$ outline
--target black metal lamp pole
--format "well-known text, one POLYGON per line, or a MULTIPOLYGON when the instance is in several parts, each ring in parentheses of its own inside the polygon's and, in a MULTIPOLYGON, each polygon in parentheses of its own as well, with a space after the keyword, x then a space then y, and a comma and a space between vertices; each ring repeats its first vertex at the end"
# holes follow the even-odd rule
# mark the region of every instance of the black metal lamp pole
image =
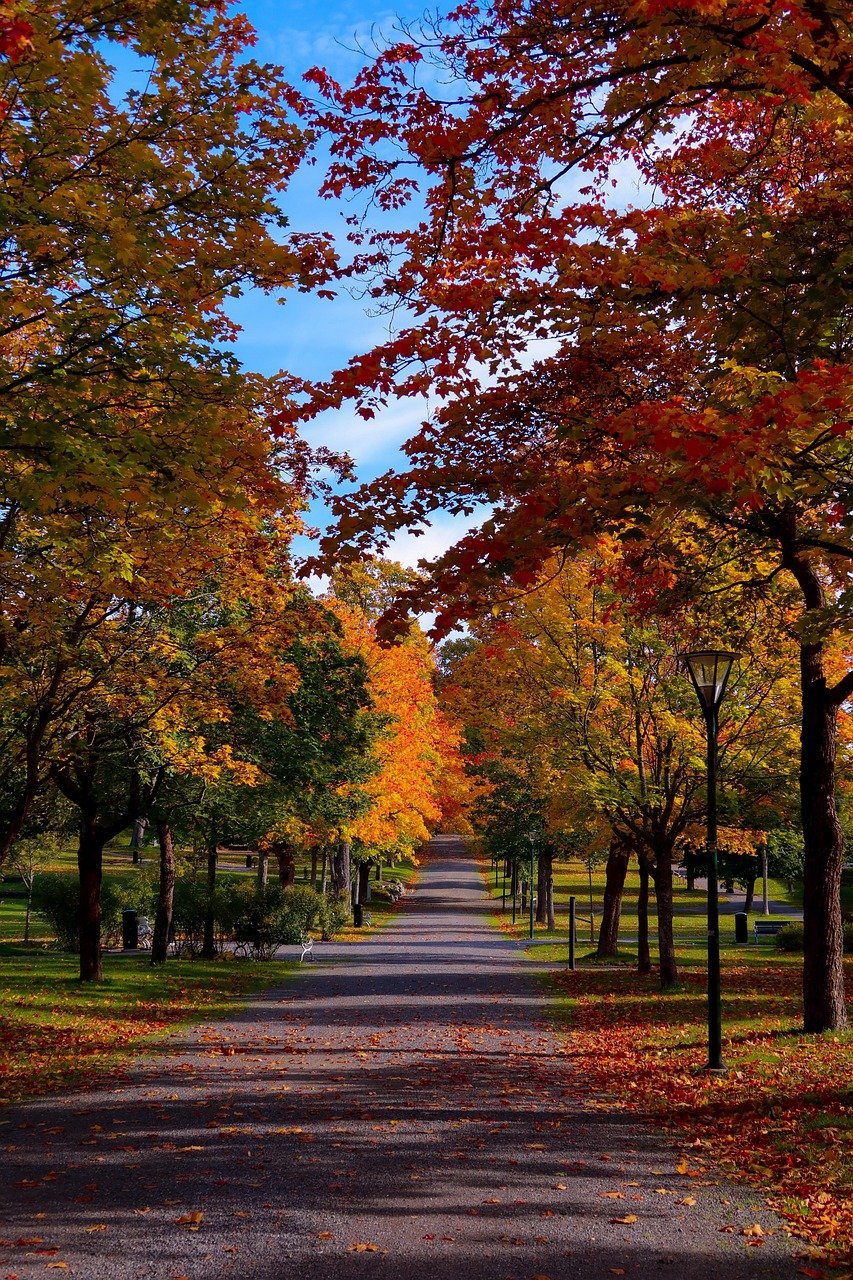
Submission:
POLYGON ((683 655, 705 718, 707 737, 707 833, 706 837, 708 860, 707 895, 707 919, 708 941, 707 953, 708 991, 708 1057, 707 1070, 721 1073, 727 1071, 722 1059, 721 986, 718 890, 716 789, 718 713, 736 654, 722 651, 699 651, 683 655))

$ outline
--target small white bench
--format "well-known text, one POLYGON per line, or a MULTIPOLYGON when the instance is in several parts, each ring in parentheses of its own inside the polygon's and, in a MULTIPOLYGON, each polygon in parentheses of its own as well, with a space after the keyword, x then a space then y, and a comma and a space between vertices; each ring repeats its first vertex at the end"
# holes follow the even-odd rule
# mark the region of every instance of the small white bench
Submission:
POLYGON ((301 964, 307 957, 313 959, 313 937, 309 936, 302 939, 300 945, 302 949, 300 959, 301 964))

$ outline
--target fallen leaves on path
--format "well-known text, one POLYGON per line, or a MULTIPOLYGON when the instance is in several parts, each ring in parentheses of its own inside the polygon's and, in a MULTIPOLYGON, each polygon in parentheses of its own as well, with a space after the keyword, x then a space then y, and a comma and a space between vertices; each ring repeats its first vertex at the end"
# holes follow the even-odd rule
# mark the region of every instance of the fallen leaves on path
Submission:
MULTIPOLYGON (((690 1136, 674 1172, 701 1185, 712 1180, 714 1165, 761 1188, 795 1233, 810 1242, 817 1262, 853 1260, 853 1107, 849 1090, 851 1038, 850 1032, 806 1037, 799 1030, 801 1016, 795 971, 789 963, 771 961, 758 967, 727 967, 723 979, 724 1056, 730 1071, 723 1077, 702 1072, 705 1056, 707 1006, 703 972, 682 974, 682 989, 663 997, 655 981, 628 971, 558 973, 551 977, 556 988, 570 996, 574 1018, 567 1053, 586 1090, 618 1099, 618 1104, 690 1136)), ((758 1248, 765 1237, 754 1232, 746 1241, 758 1248)), ((675 1203, 691 1206, 695 1198, 683 1195, 675 1203)), ((672 1194, 666 1187, 656 1187, 656 1195, 672 1194)), ((853 969, 846 965, 848 982, 853 969)))

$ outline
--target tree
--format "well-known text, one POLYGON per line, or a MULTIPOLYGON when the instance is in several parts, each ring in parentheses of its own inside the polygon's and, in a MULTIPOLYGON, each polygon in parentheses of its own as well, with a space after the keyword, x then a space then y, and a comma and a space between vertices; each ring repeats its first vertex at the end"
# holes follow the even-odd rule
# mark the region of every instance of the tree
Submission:
POLYGON ((271 450, 264 420, 285 403, 280 385, 243 372, 226 347, 236 331, 227 314, 228 300, 250 285, 268 290, 307 284, 326 253, 321 239, 288 234, 278 198, 304 151, 304 139, 287 110, 288 87, 279 70, 246 57, 254 35, 243 17, 227 17, 220 3, 176 0, 164 5, 120 4, 15 3, 0 35, 21 37, 0 63, 0 203, 4 232, 0 258, 0 710, 6 759, 19 784, 2 817, 0 861, 44 780, 53 740, 62 741, 65 715, 99 677, 91 656, 130 605, 163 606, 202 583, 241 521, 249 528, 283 510, 292 519, 309 486, 310 455, 293 435, 271 450), (145 73, 141 86, 120 91, 112 55, 135 58, 145 73))
MULTIPOLYGON (((628 848, 654 883, 657 900, 661 983, 666 988, 678 979, 673 930, 672 866, 675 846, 702 811, 704 736, 693 712, 694 696, 678 663, 672 621, 633 617, 612 584, 620 562, 618 543, 601 539, 593 553, 553 567, 550 575, 479 630, 482 641, 478 652, 457 664, 457 683, 468 676, 466 695, 452 698, 495 753, 510 755, 529 776, 533 759, 550 801, 546 806, 552 830, 558 821, 569 831, 588 820, 583 811, 598 811, 610 826, 607 931, 603 924, 600 945, 606 955, 615 948, 615 928, 628 848)), ((728 802, 747 786, 752 797, 777 785, 779 757, 791 750, 791 714, 779 716, 792 692, 784 677, 790 654, 771 626, 776 619, 765 613, 760 628, 775 635, 753 659, 749 674, 733 688, 723 727, 721 761, 728 802)))
MULTIPOLYGON (((674 508, 696 509, 741 560, 773 556, 765 576, 789 575, 801 592, 802 806, 806 842, 804 1008, 808 1031, 844 1026, 840 906, 841 835, 834 802, 837 717, 853 681, 826 653, 830 630, 848 635, 850 327, 843 288, 850 243, 850 19, 837 4, 726 4, 721 8, 579 3, 566 9, 498 3, 485 10, 463 5, 424 37, 415 32, 380 54, 347 91, 317 73, 339 139, 327 190, 370 190, 374 203, 394 209, 424 183, 426 215, 402 230, 366 228, 362 266, 391 305, 405 297, 408 326, 314 390, 306 414, 353 394, 367 418, 389 394, 417 394, 430 384, 446 404, 409 445, 409 475, 384 478, 341 507, 340 529, 362 550, 376 527, 390 531, 420 521, 439 505, 470 514, 481 501, 495 507, 483 526, 432 567, 428 588, 408 592, 407 607, 443 598, 442 626, 515 583, 531 582, 556 546, 573 546, 593 530, 618 529, 644 543, 634 571, 648 600, 673 583, 672 550, 660 528, 674 508), (624 209, 608 197, 608 184, 619 163, 632 165, 651 197, 644 208, 624 209), (438 61, 451 87, 445 102, 418 81, 422 62, 438 61), (557 349, 553 358, 534 359, 542 339, 557 349), (586 188, 570 190, 581 172, 586 188)), ((681 584, 695 587, 701 561, 681 584)))

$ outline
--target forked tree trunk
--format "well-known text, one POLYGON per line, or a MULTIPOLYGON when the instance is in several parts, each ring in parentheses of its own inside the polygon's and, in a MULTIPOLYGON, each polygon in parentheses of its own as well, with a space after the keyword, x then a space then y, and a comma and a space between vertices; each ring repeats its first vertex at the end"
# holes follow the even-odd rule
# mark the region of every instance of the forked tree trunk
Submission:
POLYGON ((648 863, 642 855, 638 853, 639 873, 638 918, 638 947, 637 970, 639 974, 651 974, 651 965, 649 943, 649 872, 648 863))
POLYGON ((349 841, 340 841, 335 847, 332 860, 331 875, 331 884, 332 892, 335 897, 349 897, 351 889, 351 847, 349 841))
POLYGON ((630 847, 615 835, 611 840, 605 872, 605 886, 603 904, 603 912, 598 941, 597 958, 615 957, 618 953, 618 940, 622 901, 630 854, 630 847))
POLYGON ((173 903, 176 878, 176 863, 172 830, 168 823, 157 822, 157 831, 159 850, 159 878, 157 904, 152 938, 151 965, 163 964, 166 960, 173 915, 173 903))
POLYGON ((804 646, 801 652, 803 714, 801 744, 801 806, 804 843, 804 957, 803 984, 804 1030, 813 1033, 847 1027, 843 964, 843 924, 841 914, 840 893, 843 852, 843 837, 837 814, 835 790, 837 708, 828 699, 820 647, 804 646))

